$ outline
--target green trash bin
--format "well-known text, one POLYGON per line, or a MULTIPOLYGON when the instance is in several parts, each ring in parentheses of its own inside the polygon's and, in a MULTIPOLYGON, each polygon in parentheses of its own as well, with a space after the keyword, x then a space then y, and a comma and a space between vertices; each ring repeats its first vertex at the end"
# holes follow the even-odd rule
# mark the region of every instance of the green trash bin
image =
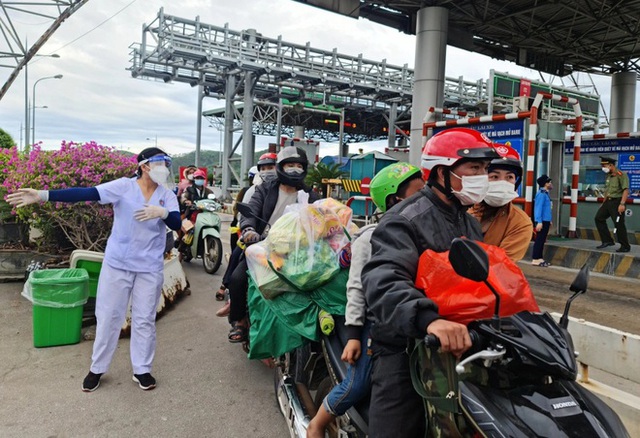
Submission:
POLYGON ((32 271, 23 291, 23 295, 33 303, 33 339, 35 347, 45 347, 80 343, 83 311, 83 306, 87 300, 89 275, 85 269, 73 268, 71 269, 49 269, 32 271))

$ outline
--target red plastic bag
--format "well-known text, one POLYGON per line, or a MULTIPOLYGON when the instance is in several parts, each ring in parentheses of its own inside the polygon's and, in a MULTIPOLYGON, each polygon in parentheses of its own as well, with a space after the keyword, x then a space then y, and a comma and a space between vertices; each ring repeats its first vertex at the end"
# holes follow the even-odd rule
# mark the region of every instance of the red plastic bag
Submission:
MULTIPOLYGON (((494 314, 496 298, 484 282, 475 282, 460 276, 454 271, 448 259, 449 251, 437 253, 431 250, 426 250, 419 259, 416 281, 416 286, 424 290, 426 296, 437 304, 439 313, 443 318, 463 324, 467 324, 473 320, 491 318, 494 314)), ((500 309, 500 316, 509 316, 524 310, 539 312, 539 308, 528 283, 522 272, 517 266, 506 254, 504 250, 498 247, 478 242, 488 254, 490 267, 488 281, 501 296, 500 309)))

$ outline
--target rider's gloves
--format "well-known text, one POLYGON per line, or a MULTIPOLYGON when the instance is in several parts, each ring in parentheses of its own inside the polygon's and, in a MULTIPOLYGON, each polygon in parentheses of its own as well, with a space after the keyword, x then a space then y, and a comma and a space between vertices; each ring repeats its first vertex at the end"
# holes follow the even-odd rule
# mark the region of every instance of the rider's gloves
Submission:
POLYGON ((242 239, 245 244, 249 245, 260 241, 261 240, 260 236, 255 230, 253 227, 248 227, 243 230, 242 231, 242 239))
POLYGON ((165 219, 169 216, 169 211, 165 208, 159 206, 151 205, 146 205, 143 209, 138 210, 134 212, 134 218, 139 221, 144 221, 156 218, 165 219))
POLYGON ((49 192, 46 190, 38 190, 27 188, 19 189, 14 193, 8 195, 6 199, 8 203, 18 208, 26 206, 34 203, 41 202, 47 202, 49 197, 49 192))

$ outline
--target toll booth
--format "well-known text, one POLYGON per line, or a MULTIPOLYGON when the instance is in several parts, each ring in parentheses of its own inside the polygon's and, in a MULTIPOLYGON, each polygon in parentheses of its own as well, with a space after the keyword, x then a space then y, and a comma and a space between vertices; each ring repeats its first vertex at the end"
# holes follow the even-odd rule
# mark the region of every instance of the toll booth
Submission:
POLYGON ((385 167, 398 161, 397 159, 378 151, 374 151, 369 153, 352 156, 350 159, 350 180, 361 182, 350 188, 349 192, 350 197, 356 197, 349 203, 353 211, 354 215, 367 217, 372 215, 376 206, 365 198, 369 196, 369 184, 374 175, 385 167))
POLYGON ((309 163, 314 164, 319 162, 320 142, 315 140, 296 138, 298 137, 291 138, 284 136, 281 137, 280 147, 283 148, 287 146, 293 146, 302 148, 305 152, 307 156, 309 163))

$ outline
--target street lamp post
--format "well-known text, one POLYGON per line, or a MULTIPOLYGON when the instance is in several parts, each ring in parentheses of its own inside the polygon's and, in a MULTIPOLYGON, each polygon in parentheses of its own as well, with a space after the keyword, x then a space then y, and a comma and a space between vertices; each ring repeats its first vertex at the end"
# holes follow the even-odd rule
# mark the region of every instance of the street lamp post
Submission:
POLYGON ((151 141, 149 140, 154 140, 156 149, 158 145, 158 139, 157 134, 156 134, 153 139, 149 137, 146 138, 146 140, 151 141))
MULTIPOLYGON (((30 124, 29 107, 30 105, 28 91, 28 62, 24 63, 25 79, 25 132, 24 149, 25 151, 29 142, 30 124)), ((33 56, 44 57, 58 58, 61 56, 57 54, 45 55, 37 55, 37 54, 33 56)), ((25 46, 27 45, 25 40, 25 46)))
POLYGON ((44 77, 39 79, 35 82, 33 86, 32 99, 33 106, 32 107, 32 115, 31 119, 32 123, 32 132, 31 145, 35 144, 35 120, 36 98, 36 86, 40 81, 48 79, 59 79, 63 78, 63 74, 57 74, 59 75, 44 77))

